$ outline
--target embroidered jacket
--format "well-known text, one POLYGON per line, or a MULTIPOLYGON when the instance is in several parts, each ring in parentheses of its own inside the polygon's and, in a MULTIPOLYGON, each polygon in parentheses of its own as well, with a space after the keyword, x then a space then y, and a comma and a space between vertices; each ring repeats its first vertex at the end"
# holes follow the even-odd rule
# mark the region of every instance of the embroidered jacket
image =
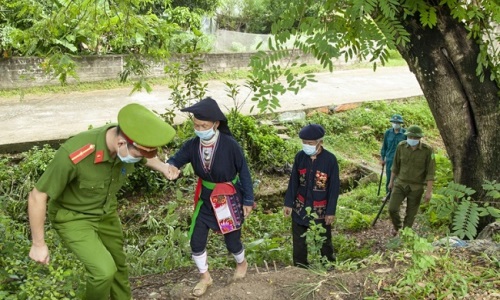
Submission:
MULTIPOLYGON (((177 152, 166 162, 179 168, 190 162, 191 163, 195 174, 203 180, 215 183, 230 182, 238 175, 239 179, 234 185, 240 195, 243 202, 242 205, 252 206, 254 202, 253 186, 249 169, 242 150, 236 140, 231 136, 221 133, 212 152, 212 159, 208 169, 202 161, 204 155, 201 150, 200 145, 200 139, 197 137, 187 140, 177 152)), ((203 185, 200 197, 203 201, 201 209, 201 214, 214 214, 209 200, 212 191, 203 185)))
POLYGON ((309 225, 309 220, 306 216, 306 207, 311 207, 313 212, 317 214, 319 219, 323 219, 327 215, 335 215, 338 197, 340 192, 340 184, 338 163, 335 155, 323 148, 314 161, 302 151, 298 152, 295 158, 285 198, 285 206, 293 208, 292 218, 295 223, 307 226, 309 225))

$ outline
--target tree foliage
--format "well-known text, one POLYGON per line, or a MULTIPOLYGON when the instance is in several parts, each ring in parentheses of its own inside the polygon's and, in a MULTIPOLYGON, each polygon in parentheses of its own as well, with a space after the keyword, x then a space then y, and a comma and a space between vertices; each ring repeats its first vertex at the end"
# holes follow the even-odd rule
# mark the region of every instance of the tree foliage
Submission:
POLYGON ((62 0, 46 0, 40 1, 18 0, 12 1, 0 0, 0 48, 5 58, 12 56, 39 56, 43 57, 56 53, 77 55, 88 54, 101 54, 130 53, 156 57, 166 57, 175 46, 170 43, 174 36, 190 30, 199 30, 201 23, 201 9, 196 12, 185 7, 174 7, 167 0, 133 0, 129 1, 81 0, 70 1, 62 0))
MULTIPOLYGON (((287 3, 287 8, 278 20, 273 24, 272 32, 275 36, 274 40, 269 42, 269 49, 276 51, 270 54, 260 52, 252 62, 252 70, 255 78, 264 79, 262 84, 257 86, 257 96, 253 99, 259 102, 260 109, 273 109, 277 95, 281 94, 292 88, 303 87, 285 70, 277 66, 284 57, 276 53, 283 53, 287 42, 293 41, 293 45, 305 54, 310 54, 317 58, 326 69, 333 70, 332 59, 342 57, 346 60, 358 59, 372 61, 374 69, 380 64, 384 65, 389 58, 389 50, 407 46, 410 34, 404 27, 402 20, 411 16, 416 17, 420 20, 419 26, 431 28, 439 25, 437 18, 438 8, 445 6, 449 9, 453 18, 460 20, 469 32, 468 38, 475 40, 482 50, 477 59, 476 75, 484 79, 485 74, 490 74, 489 79, 500 83, 500 38, 498 26, 500 22, 500 5, 494 1, 476 1, 475 5, 453 0, 438 1, 380 0, 349 0, 345 1, 331 0, 316 1, 308 0, 295 0, 287 3), (307 15, 309 7, 318 7, 317 17, 311 17, 307 15), (286 78, 286 83, 275 82, 279 78, 286 78)), ((293 61, 293 55, 288 58, 293 61)))
POLYGON ((332 58, 370 60, 374 68, 387 62, 390 49, 396 49, 406 61, 418 80, 441 133, 445 132, 443 140, 452 163, 455 181, 473 188, 482 197, 485 193, 481 184, 483 180, 494 180, 500 176, 500 162, 497 154, 500 149, 500 134, 495 128, 500 122, 499 98, 500 88, 500 29, 500 3, 493 1, 481 1, 467 2, 451 0, 436 1, 412 0, 325 0, 321 1, 295 0, 290 2, 286 10, 273 26, 274 39, 268 43, 272 53, 259 52, 251 62, 252 74, 248 80, 256 86, 253 100, 261 110, 272 110, 279 106, 279 96, 288 91, 298 92, 312 78, 290 73, 289 68, 282 65, 287 59, 290 65, 294 65, 298 53, 287 50, 286 44, 290 42, 304 54, 314 56, 326 68, 333 70, 332 58), (312 4, 320 7, 317 17, 307 17, 305 13, 312 4))
MULTIPOLYGON (((142 88, 149 90, 150 88, 145 79, 152 64, 156 60, 168 58, 171 53, 181 53, 193 48, 189 45, 200 40, 202 15, 206 10, 213 11, 217 4, 216 0, 201 4, 193 1, 176 1, 173 5, 170 0, 133 0, 129 1, 117 0, 77 0, 73 1, 61 0, 46 0, 34 2, 28 0, 0 1, 0 52, 5 59, 14 56, 34 56, 46 58, 41 68, 50 76, 58 78, 61 84, 65 84, 69 76, 78 79, 75 57, 83 55, 126 54, 124 70, 120 75, 121 81, 126 81, 130 75, 138 77, 134 89, 142 88)), ((199 46, 203 51, 208 49, 199 46)))

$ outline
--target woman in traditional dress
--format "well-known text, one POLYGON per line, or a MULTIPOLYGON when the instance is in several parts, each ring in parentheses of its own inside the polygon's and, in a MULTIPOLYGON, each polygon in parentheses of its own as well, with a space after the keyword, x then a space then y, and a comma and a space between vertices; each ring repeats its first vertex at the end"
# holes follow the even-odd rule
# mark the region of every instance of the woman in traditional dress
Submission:
POLYGON ((195 209, 190 230, 190 244, 192 252, 192 257, 201 275, 200 280, 193 289, 193 295, 202 296, 213 282, 208 269, 206 248, 209 229, 223 233, 226 246, 228 250, 234 257, 237 264, 233 279, 240 279, 245 277, 248 266, 243 245, 241 241, 241 226, 245 217, 249 216, 254 204, 254 199, 251 176, 242 149, 232 135, 227 124, 227 120, 214 99, 206 98, 191 106, 180 110, 184 112, 189 112, 193 114, 194 131, 197 136, 186 141, 173 157, 167 160, 168 168, 168 178, 172 180, 179 176, 180 168, 186 164, 191 163, 195 174, 200 178, 195 193, 195 209))

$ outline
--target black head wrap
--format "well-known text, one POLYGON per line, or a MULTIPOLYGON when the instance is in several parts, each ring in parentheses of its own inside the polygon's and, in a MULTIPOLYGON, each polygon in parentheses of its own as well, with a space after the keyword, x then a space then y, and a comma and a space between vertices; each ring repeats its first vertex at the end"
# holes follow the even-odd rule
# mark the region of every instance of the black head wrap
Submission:
POLYGON ((181 109, 182 112, 188 112, 192 113, 195 118, 204 121, 213 121, 211 122, 219 121, 220 123, 218 130, 223 133, 230 135, 232 135, 228 126, 227 119, 219 107, 216 101, 210 97, 208 97, 191 106, 181 109))

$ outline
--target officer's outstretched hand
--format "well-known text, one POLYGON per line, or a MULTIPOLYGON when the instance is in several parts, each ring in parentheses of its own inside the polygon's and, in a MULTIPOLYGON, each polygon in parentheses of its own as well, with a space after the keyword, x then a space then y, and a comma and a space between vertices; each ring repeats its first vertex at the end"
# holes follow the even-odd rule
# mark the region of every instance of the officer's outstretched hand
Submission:
POLYGON ((290 216, 292 212, 292 208, 290 207, 284 206, 283 211, 285 217, 289 217, 290 216))
POLYGON ((41 245, 43 246, 38 246, 32 245, 29 253, 29 257, 35 261, 42 264, 48 265, 50 260, 49 252, 48 248, 46 244, 41 245))

